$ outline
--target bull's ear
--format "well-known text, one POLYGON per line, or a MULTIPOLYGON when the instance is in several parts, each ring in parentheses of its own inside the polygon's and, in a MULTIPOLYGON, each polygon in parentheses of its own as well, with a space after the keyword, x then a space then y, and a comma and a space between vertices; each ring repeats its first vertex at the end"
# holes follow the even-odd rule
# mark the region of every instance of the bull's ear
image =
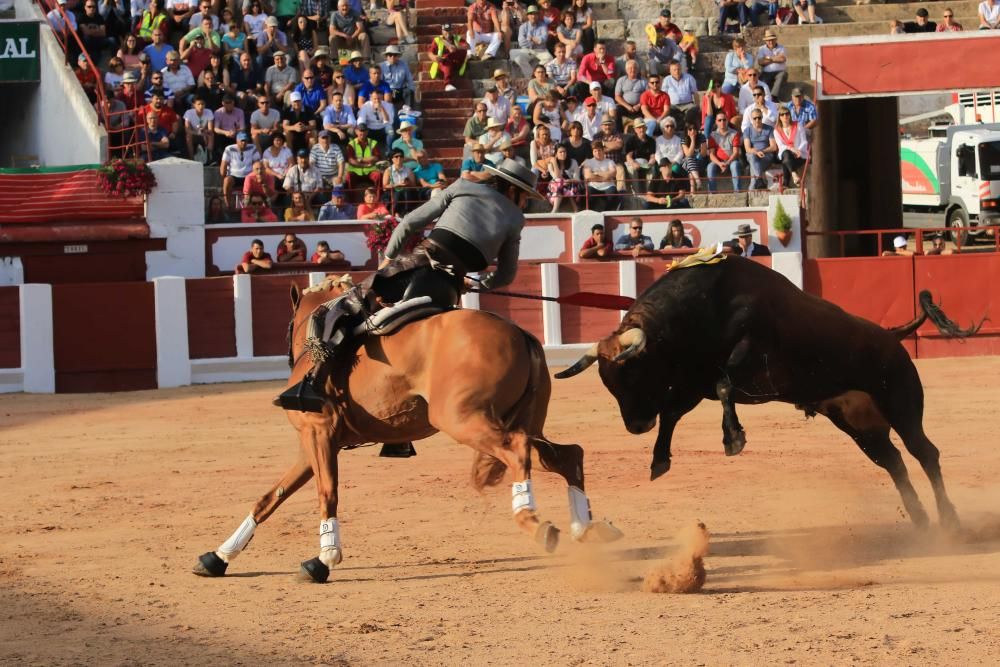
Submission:
POLYGON ((301 293, 298 287, 295 283, 292 283, 290 290, 290 299, 291 299, 293 314, 297 309, 301 300, 301 293))

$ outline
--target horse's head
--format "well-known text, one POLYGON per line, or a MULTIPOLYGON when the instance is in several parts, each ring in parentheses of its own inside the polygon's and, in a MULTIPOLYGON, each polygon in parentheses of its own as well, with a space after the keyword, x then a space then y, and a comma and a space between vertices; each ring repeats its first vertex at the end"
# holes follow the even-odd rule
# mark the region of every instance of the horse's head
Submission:
POLYGON ((354 287, 354 283, 349 273, 341 276, 331 276, 318 285, 301 290, 293 283, 290 289, 290 296, 292 307, 292 316, 288 329, 288 360, 290 368, 294 367, 295 361, 301 354, 305 341, 307 328, 304 324, 308 317, 312 314, 316 307, 348 291, 354 287))

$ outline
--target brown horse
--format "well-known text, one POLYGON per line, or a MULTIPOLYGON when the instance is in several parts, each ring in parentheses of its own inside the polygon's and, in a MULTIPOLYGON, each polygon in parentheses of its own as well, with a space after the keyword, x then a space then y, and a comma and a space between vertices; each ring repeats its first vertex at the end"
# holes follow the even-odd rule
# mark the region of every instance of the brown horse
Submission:
MULTIPOLYGON (((201 556, 193 571, 202 576, 222 576, 231 561, 246 547, 257 526, 268 518, 286 499, 315 475, 319 499, 320 525, 320 556, 301 563, 302 575, 316 582, 326 582, 330 569, 343 559, 338 520, 338 452, 346 447, 376 442, 400 442, 425 438, 440 430, 477 451, 472 480, 477 488, 500 483, 507 468, 513 472, 512 503, 516 523, 552 552, 558 543, 558 529, 537 517, 530 476, 532 450, 545 470, 561 475, 569 486, 571 536, 578 541, 609 541, 622 536, 609 522, 593 522, 584 492, 583 453, 581 446, 556 444, 544 439, 543 432, 551 388, 542 348, 537 339, 500 317, 475 310, 450 310, 410 324, 388 336, 365 338, 344 378, 325 378, 327 401, 322 413, 286 411, 300 438, 299 459, 258 502, 238 530, 215 551, 201 556)), ((293 318, 290 327, 290 387, 302 379, 314 364, 304 349, 308 317, 315 308, 349 287, 349 276, 303 294, 292 286, 293 318)))

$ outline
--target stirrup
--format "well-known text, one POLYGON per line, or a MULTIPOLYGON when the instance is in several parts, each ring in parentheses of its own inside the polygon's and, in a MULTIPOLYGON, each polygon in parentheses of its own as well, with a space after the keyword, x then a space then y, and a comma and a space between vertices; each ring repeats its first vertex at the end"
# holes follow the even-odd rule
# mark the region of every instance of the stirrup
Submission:
POLYGON ((322 413, 327 399, 313 388, 312 377, 307 375, 304 379, 278 395, 271 403, 276 406, 286 410, 290 410, 306 412, 322 413))

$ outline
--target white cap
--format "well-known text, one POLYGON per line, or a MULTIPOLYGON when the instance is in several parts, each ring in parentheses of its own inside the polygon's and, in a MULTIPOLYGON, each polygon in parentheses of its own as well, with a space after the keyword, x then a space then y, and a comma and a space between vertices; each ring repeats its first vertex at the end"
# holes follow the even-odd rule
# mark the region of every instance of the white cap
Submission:
POLYGON ((893 241, 893 246, 896 248, 905 248, 907 244, 906 238, 901 235, 895 237, 893 241))
POLYGON ((301 93, 297 92, 298 91, 294 91, 290 93, 289 98, 290 101, 301 101, 302 99, 301 93))
POLYGON ((592 90, 597 89, 601 89, 601 83, 596 81, 592 81, 590 84, 589 89, 592 90))

